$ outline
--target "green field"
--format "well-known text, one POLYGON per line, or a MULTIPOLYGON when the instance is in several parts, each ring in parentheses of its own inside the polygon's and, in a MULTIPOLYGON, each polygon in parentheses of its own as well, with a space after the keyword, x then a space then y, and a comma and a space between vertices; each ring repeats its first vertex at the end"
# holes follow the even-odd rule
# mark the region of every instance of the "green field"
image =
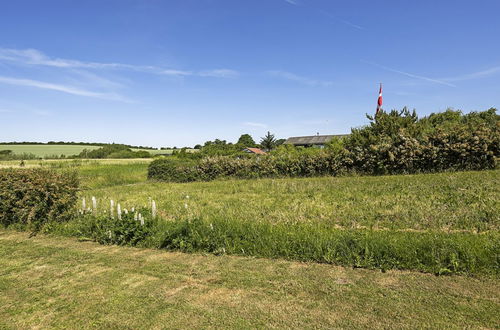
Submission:
POLYGON ((116 164, 94 163, 77 167, 85 188, 80 195, 89 199, 94 195, 102 205, 112 199, 119 202, 126 208, 148 204, 150 198, 155 200, 161 212, 173 218, 180 218, 193 215, 209 221, 215 218, 225 218, 255 222, 264 220, 274 223, 320 222, 346 228, 361 228, 366 227, 379 229, 464 231, 496 231, 500 229, 500 171, 462 172, 420 175, 340 177, 242 180, 222 180, 210 182, 174 183, 147 182, 147 163, 129 164, 125 161, 116 164), (190 213, 186 213, 185 204, 186 202, 190 213))
MULTIPOLYGON (((231 327, 330 328, 334 327, 409 328, 464 328, 493 328, 498 326, 500 288, 498 262, 500 239, 500 170, 413 175, 332 177, 246 180, 225 180, 189 183, 161 183, 146 180, 149 160, 80 160, 76 161, 28 161, 27 166, 77 170, 82 186, 80 197, 88 201, 95 195, 99 209, 107 210, 110 198, 121 204, 122 208, 149 207, 151 198, 156 201, 162 221, 166 223, 189 223, 193 218, 208 224, 227 225, 219 238, 228 239, 227 250, 179 249, 199 253, 179 253, 152 249, 104 246, 60 236, 64 231, 46 231, 52 236, 40 235, 28 240, 28 234, 2 230, 0 234, 0 328, 54 327, 73 328, 82 325, 101 328, 176 327, 231 327), (427 257, 425 244, 435 244, 443 253, 456 248, 464 254, 456 262, 464 269, 471 265, 469 276, 437 276, 413 271, 371 270, 292 260, 313 260, 300 255, 330 232, 375 238, 373 249, 396 249, 402 259, 401 268, 434 272, 433 268, 411 262, 427 257), (265 246, 252 248, 275 237, 283 247, 267 251, 265 246), (268 224, 273 225, 259 237, 243 230, 248 225, 259 231, 268 224), (469 257, 492 261, 481 265, 469 257), (299 250, 287 243, 299 239, 299 250), (414 244, 420 244, 416 252, 412 252, 414 244)), ((17 162, 1 162, 0 166, 17 166, 17 162)), ((62 228, 78 228, 78 222, 73 222, 62 228)), ((345 264, 339 259, 325 262, 345 264)), ((380 268, 375 264, 366 264, 370 268, 380 268)))
MULTIPOLYGON (((92 150, 100 148, 100 146, 80 145, 44 145, 32 144, 34 145, 15 144, 11 145, 7 144, 0 144, 0 150, 11 150, 15 154, 32 154, 38 157, 44 157, 59 156, 63 155, 66 156, 70 156, 77 155, 85 149, 92 150)), ((153 155, 170 154, 172 153, 172 149, 166 150, 148 149, 132 148, 133 151, 146 151, 153 155)))
POLYGON ((0 150, 11 150, 15 154, 32 154, 38 157, 60 156, 61 155, 70 156, 78 154, 85 149, 91 150, 100 148, 99 146, 79 145, 0 145, 0 150))

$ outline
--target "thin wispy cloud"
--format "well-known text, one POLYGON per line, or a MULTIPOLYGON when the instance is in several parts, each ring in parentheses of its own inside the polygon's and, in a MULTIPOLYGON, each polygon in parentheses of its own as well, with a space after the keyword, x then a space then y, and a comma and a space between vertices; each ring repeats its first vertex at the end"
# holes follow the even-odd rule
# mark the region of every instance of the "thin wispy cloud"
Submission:
POLYGON ((266 128, 269 126, 266 124, 254 122, 245 122, 244 125, 247 126, 259 128, 266 128))
POLYGON ((479 71, 473 73, 457 76, 456 77, 442 78, 441 80, 452 82, 461 81, 484 78, 492 75, 500 73, 500 66, 496 66, 485 70, 479 71))
POLYGON ((365 30, 365 28, 359 25, 347 20, 339 18, 337 15, 334 15, 327 11, 322 9, 317 9, 317 11, 328 17, 333 19, 339 22, 349 26, 356 29, 361 30, 365 30))
POLYGON ((175 70, 169 69, 165 69, 167 70, 160 71, 159 74, 171 76, 178 76, 180 77, 185 76, 189 76, 193 75, 193 72, 189 71, 175 70))
POLYGON ((215 69, 213 70, 209 70, 201 71, 197 74, 202 77, 208 77, 227 78, 234 78, 238 76, 239 72, 229 69, 215 69))
POLYGON ((366 63, 391 72, 406 76, 412 78, 426 81, 431 82, 437 84, 445 85, 451 87, 455 87, 457 86, 446 81, 428 77, 423 76, 414 74, 399 70, 391 68, 372 62, 362 60, 363 63, 366 63))
POLYGON ((296 0, 283 0, 286 2, 292 5, 297 5, 300 3, 296 0))
POLYGON ((56 84, 35 80, 14 78, 10 77, 0 76, 0 83, 4 84, 27 87, 31 87, 40 89, 51 90, 74 95, 96 98, 108 100, 127 102, 131 102, 131 101, 117 94, 109 93, 103 93, 95 92, 71 86, 56 84))
POLYGON ((280 78, 292 81, 313 87, 327 87, 332 85, 333 83, 329 81, 318 80, 309 78, 308 77, 300 76, 290 72, 285 71, 273 70, 271 71, 266 71, 267 74, 271 76, 280 78))
POLYGON ((45 66, 63 69, 90 69, 95 70, 99 69, 118 70, 134 71, 161 75, 176 76, 180 77, 187 76, 212 77, 219 78, 233 78, 238 75, 238 71, 227 69, 215 69, 198 71, 198 72, 164 68, 150 65, 135 65, 120 63, 111 63, 87 62, 78 60, 55 58, 51 58, 40 51, 35 49, 14 49, 0 48, 0 61, 4 61, 25 65, 45 66))
POLYGON ((360 30, 364 30, 364 28, 362 26, 358 25, 346 20, 339 20, 340 22, 357 29, 360 30))

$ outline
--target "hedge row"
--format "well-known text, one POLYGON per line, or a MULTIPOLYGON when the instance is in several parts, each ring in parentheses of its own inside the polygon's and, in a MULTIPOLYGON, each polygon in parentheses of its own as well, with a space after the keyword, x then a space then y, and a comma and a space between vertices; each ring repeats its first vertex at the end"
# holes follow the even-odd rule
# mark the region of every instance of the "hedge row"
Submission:
POLYGON ((63 172, 44 169, 4 169, 0 171, 0 224, 7 226, 14 224, 19 224, 36 231, 45 223, 51 221, 61 222, 69 220, 74 214, 74 207, 77 200, 78 182, 76 173, 68 172, 63 172))
POLYGON ((419 120, 414 112, 404 111, 381 112, 369 125, 359 129, 353 129, 351 135, 341 140, 334 140, 324 150, 312 148, 301 149, 284 146, 266 155, 255 157, 240 157, 222 156, 206 157, 200 160, 188 159, 159 159, 150 164, 148 178, 166 181, 181 182, 211 180, 222 177, 248 178, 269 177, 300 177, 330 175, 340 175, 350 172, 362 174, 400 174, 444 171, 449 170, 478 170, 495 168, 500 154, 500 118, 494 108, 484 112, 463 115, 455 110, 429 116, 419 120))

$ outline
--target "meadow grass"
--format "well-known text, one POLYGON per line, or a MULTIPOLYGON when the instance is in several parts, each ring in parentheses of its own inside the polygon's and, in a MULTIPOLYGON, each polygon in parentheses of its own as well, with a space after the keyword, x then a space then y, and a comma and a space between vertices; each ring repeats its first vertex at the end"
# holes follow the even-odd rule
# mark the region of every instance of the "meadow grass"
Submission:
POLYGON ((494 328, 498 326, 500 286, 497 278, 451 276, 441 277, 414 272, 388 271, 384 273, 361 269, 353 269, 322 264, 239 257, 176 253, 147 249, 105 246, 90 242, 80 242, 72 238, 52 237, 41 235, 28 239, 28 234, 0 229, 0 328, 222 328, 468 328, 494 328))
POLYGON ((500 226, 500 170, 415 175, 347 177, 338 177, 243 180, 222 180, 210 182, 178 183, 164 183, 147 181, 139 165, 111 166, 81 167, 82 184, 92 189, 82 191, 81 196, 95 196, 102 204, 111 199, 121 202, 124 207, 147 206, 150 199, 155 200, 161 215, 168 219, 194 217, 209 221, 216 219, 228 219, 238 221, 281 223, 316 223, 327 224, 337 228, 365 228, 399 230, 485 231, 498 230, 500 226), (133 179, 128 177, 127 172, 133 172, 133 179), (121 186, 120 180, 129 186, 121 186))
MULTIPOLYGON (((102 211, 107 211, 111 199, 121 204, 122 209, 149 208, 153 199, 156 203, 160 217, 151 232, 148 241, 134 238, 133 243, 125 239, 113 244, 138 244, 143 246, 190 252, 199 251, 221 254, 244 255, 339 264, 349 266, 386 269, 411 269, 434 273, 495 274, 499 272, 498 256, 500 252, 499 219, 499 191, 500 171, 462 172, 398 176, 362 177, 335 177, 244 180, 224 180, 183 184, 153 182, 145 180, 145 164, 124 163, 111 165, 97 164, 78 167, 84 189, 79 196, 89 201, 94 195, 102 211)), ((99 238, 115 228, 89 224, 87 218, 50 230, 69 235, 99 238)), ((135 230, 118 224, 117 236, 135 230)))

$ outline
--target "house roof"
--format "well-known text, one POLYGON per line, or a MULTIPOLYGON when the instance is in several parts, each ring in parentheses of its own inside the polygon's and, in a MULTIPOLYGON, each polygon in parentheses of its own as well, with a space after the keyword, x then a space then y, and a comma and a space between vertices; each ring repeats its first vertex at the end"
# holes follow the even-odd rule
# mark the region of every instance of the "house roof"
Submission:
POLYGON ((258 148, 247 148, 244 150, 248 150, 250 152, 257 154, 266 154, 266 152, 258 148))
POLYGON ((344 134, 341 134, 343 135, 319 135, 309 136, 291 137, 287 139, 284 143, 286 144, 299 145, 320 145, 328 143, 331 140, 335 137, 344 137, 348 135, 344 134))

